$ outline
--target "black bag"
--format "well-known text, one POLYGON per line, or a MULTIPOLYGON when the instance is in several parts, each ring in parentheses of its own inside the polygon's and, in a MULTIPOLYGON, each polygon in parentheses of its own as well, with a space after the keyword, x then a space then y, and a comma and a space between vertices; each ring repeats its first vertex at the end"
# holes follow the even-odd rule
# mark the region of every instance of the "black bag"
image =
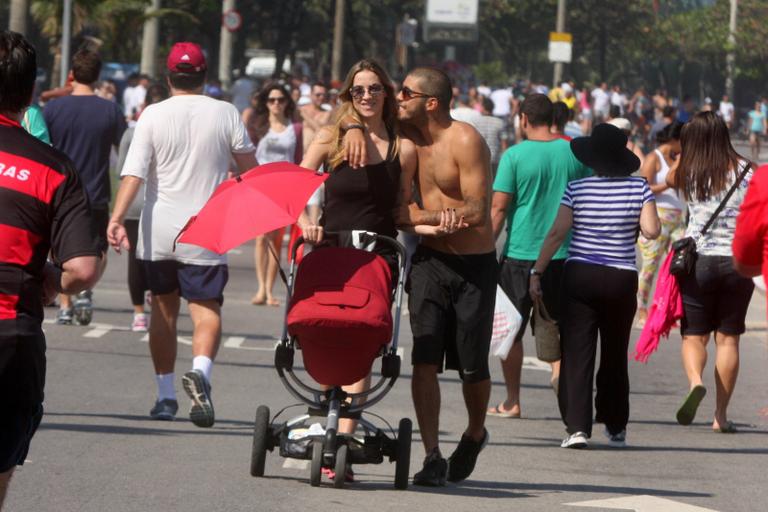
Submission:
MULTIPOLYGON (((670 273, 677 277, 683 277, 689 275, 693 272, 697 257, 696 240, 692 237, 685 237, 673 243, 672 248, 673 256, 670 266, 670 273)), ((744 169, 710 218, 701 230, 699 237, 703 236, 708 230, 719 215, 751 167, 751 164, 747 164, 744 169)))
POLYGON ((672 244, 673 257, 670 266, 670 273, 675 276, 681 277, 692 273, 697 258, 696 243, 692 237, 685 237, 672 244))

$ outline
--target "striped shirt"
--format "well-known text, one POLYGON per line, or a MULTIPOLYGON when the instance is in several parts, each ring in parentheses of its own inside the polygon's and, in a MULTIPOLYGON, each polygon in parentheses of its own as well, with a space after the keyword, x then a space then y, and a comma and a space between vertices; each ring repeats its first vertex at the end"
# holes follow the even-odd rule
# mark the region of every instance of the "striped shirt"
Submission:
POLYGON ((635 246, 639 230, 639 221, 642 208, 647 202, 656 201, 644 177, 623 177, 613 178, 596 176, 573 181, 568 184, 561 204, 573 210, 572 238, 569 246, 568 261, 579 261, 636 271, 635 246))

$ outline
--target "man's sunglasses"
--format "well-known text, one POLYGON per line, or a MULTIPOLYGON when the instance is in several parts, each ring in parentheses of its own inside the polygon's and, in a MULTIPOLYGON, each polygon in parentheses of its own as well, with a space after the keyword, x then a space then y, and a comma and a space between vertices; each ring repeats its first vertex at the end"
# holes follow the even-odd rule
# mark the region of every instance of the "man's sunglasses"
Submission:
POLYGON ((415 91, 406 86, 402 86, 401 93, 403 100, 407 101, 416 98, 426 98, 435 97, 432 95, 415 91))
MULTIPOLYGON (((362 86, 354 86, 350 88, 350 95, 353 99, 358 100, 362 99, 364 96, 366 91, 366 87, 362 86)), ((373 84, 367 87, 367 91, 372 97, 376 97, 380 95, 385 92, 383 85, 379 84, 373 84)))
POLYGON ((286 102, 288 100, 284 97, 271 97, 267 98, 267 103, 273 104, 277 103, 278 104, 282 104, 286 102))

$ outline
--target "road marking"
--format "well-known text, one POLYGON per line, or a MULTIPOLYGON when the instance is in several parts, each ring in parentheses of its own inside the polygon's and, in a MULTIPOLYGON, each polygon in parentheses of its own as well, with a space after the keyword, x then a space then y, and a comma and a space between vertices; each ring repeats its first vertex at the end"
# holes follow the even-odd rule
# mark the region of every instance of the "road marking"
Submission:
POLYGON ((224 347, 231 348, 242 348, 242 345, 246 338, 241 336, 229 336, 224 343, 224 347))
POLYGON ((637 512, 718 512, 714 510, 695 506, 675 501, 648 495, 638 495, 619 498, 613 498, 601 500, 596 500, 573 503, 565 503, 566 506, 629 510, 633 510, 637 512))
POLYGON ((112 330, 109 328, 94 328, 82 334, 84 338, 100 338, 112 330))
POLYGON ((523 368, 531 370, 551 372, 551 368, 550 364, 542 361, 537 358, 533 357, 525 356, 523 360, 523 368))
POLYGON ((309 469, 310 463, 309 461, 296 459, 286 458, 282 466, 285 469, 291 469, 304 471, 309 469))

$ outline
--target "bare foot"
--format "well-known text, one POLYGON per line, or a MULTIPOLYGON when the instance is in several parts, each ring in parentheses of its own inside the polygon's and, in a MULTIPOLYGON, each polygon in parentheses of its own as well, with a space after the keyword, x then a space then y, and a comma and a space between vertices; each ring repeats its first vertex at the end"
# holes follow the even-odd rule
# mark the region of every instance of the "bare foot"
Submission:
POLYGON ((277 307, 278 306, 281 304, 279 300, 273 297, 268 297, 266 300, 266 304, 269 306, 277 307))
POLYGON ((258 294, 258 292, 252 297, 251 302, 254 305, 264 305, 266 302, 266 296, 263 292, 258 294))
POLYGON ((643 328, 647 320, 648 312, 649 311, 645 308, 638 308, 637 311, 637 319, 634 325, 638 328, 643 328))

